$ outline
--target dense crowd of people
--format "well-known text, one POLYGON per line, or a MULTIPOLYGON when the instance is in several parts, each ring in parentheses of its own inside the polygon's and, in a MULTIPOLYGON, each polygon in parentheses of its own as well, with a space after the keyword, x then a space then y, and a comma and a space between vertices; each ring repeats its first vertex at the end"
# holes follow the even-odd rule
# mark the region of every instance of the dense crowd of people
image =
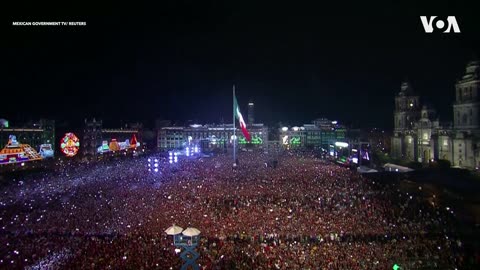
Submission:
POLYGON ((286 152, 279 156, 276 168, 265 166, 269 161, 267 154, 260 152, 240 152, 238 167, 232 168, 232 155, 220 155, 212 157, 181 157, 178 164, 169 164, 167 159, 160 158, 159 172, 148 171, 146 157, 66 167, 55 172, 31 174, 0 188, 0 269, 180 269, 182 261, 177 253, 171 236, 166 235, 164 230, 174 224, 181 226, 198 228, 201 232, 200 242, 197 247, 200 256, 197 262, 202 269, 390 269, 395 263, 407 269, 463 269, 469 265, 462 248, 462 240, 457 237, 450 212, 427 204, 417 196, 401 192, 393 186, 372 182, 349 170, 316 158, 307 153, 286 152))

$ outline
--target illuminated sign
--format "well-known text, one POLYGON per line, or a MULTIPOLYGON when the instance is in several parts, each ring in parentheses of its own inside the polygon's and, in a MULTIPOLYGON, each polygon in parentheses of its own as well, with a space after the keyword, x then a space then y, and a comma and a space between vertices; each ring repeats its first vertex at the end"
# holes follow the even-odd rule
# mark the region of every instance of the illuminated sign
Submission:
POLYGON ((71 157, 75 156, 78 152, 80 145, 80 143, 78 137, 73 133, 66 133, 62 139, 61 138, 61 143, 60 145, 62 153, 64 153, 67 157, 71 157))

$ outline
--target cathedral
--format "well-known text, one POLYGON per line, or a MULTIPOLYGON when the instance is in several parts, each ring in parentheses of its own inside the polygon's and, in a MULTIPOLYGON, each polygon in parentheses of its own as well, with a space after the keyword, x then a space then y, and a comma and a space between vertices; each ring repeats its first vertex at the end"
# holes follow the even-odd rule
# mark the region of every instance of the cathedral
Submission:
POLYGON ((450 161, 452 166, 474 169, 480 167, 480 61, 472 61, 467 64, 464 76, 455 83, 455 101, 453 105, 453 123, 446 124, 440 123, 435 110, 430 106, 421 104, 419 97, 408 82, 403 82, 400 91, 395 97, 394 128, 392 140, 392 157, 408 161, 415 161, 426 163, 440 159, 450 161))

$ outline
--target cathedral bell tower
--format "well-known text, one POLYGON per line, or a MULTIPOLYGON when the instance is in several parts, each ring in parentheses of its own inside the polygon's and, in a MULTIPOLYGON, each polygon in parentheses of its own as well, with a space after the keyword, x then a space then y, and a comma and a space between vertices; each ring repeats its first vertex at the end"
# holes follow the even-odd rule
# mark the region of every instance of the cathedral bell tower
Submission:
POLYGON ((401 90, 395 98, 395 102, 394 123, 395 132, 400 132, 413 129, 414 123, 418 120, 419 116, 420 107, 419 96, 414 95, 413 89, 409 83, 406 81, 401 84, 401 90))
POLYGON ((467 131, 468 130, 472 131, 480 129, 479 115, 480 111, 480 101, 479 97, 480 85, 480 61, 472 61, 467 65, 465 75, 455 84, 456 94, 456 99, 453 106, 454 114, 454 125, 455 129, 467 131))

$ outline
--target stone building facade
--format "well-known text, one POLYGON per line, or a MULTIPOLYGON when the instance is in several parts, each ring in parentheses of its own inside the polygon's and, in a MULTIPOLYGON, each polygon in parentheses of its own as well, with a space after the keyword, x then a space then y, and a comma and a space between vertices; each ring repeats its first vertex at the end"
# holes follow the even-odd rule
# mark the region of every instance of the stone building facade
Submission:
POLYGON ((395 98, 394 129, 392 140, 392 157, 412 161, 416 161, 424 163, 439 159, 448 160, 455 166, 473 169, 480 167, 480 158, 479 154, 480 144, 480 61, 472 61, 467 64, 464 76, 455 84, 456 99, 453 105, 453 123, 441 124, 434 109, 426 105, 421 106, 419 97, 408 82, 402 83, 400 91, 395 98))

